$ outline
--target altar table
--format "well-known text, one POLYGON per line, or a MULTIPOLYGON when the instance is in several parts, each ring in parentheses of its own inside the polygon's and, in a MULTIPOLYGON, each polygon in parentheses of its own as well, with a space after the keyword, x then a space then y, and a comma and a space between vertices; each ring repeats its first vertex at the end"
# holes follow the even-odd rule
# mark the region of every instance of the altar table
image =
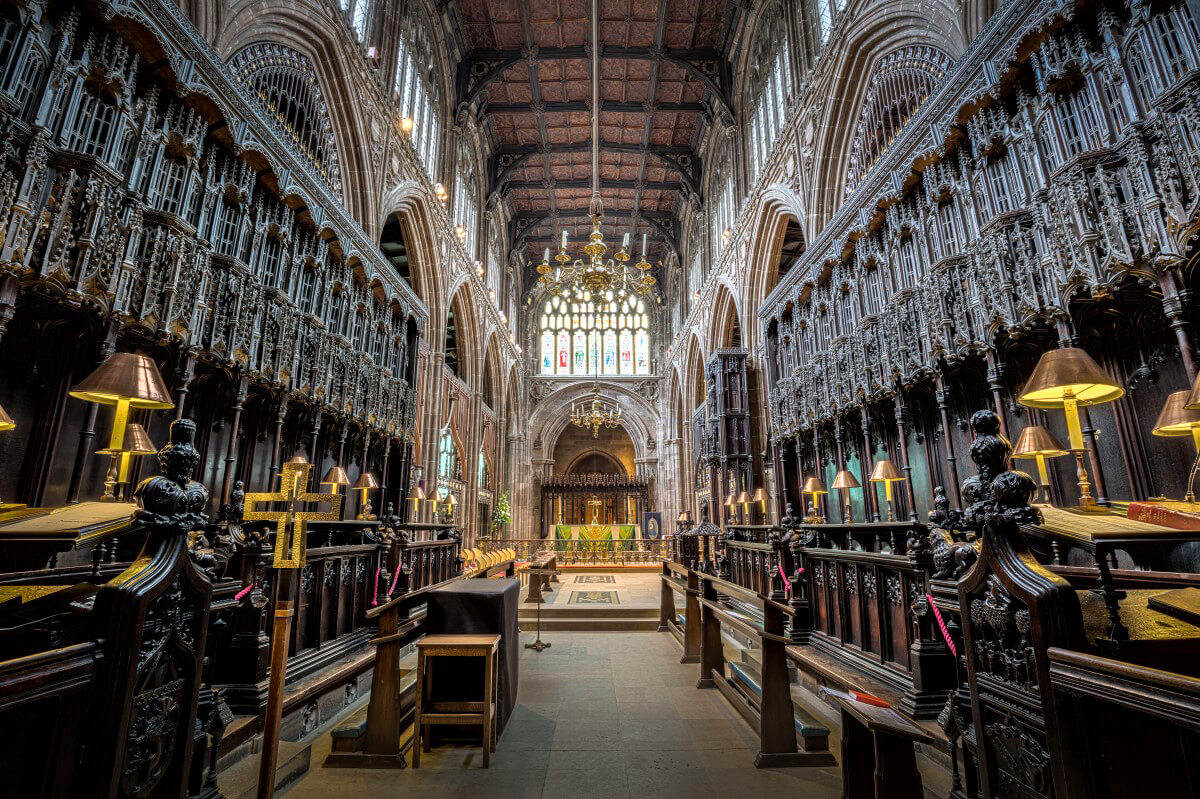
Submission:
POLYGON ((578 542, 586 548, 591 547, 601 551, 606 551, 616 542, 616 549, 633 549, 632 542, 641 542, 642 538, 640 525, 552 525, 548 531, 547 539, 554 542, 556 548, 575 548, 573 543, 568 545, 564 542, 578 542))

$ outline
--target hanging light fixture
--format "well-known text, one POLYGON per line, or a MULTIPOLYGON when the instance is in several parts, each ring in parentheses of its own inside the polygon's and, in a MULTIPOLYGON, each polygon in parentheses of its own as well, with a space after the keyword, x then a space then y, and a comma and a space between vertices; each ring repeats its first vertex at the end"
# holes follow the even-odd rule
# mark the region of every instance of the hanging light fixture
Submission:
POLYGON ((593 390, 588 400, 583 400, 573 406, 571 416, 571 421, 575 426, 591 429, 593 438, 598 438, 598 433, 601 427, 616 428, 621 424, 622 412, 620 407, 601 398, 598 388, 598 381, 594 381, 593 390))
POLYGON ((629 233, 625 234, 621 248, 609 259, 603 258, 609 249, 600 229, 604 211, 600 190, 599 146, 599 48, 598 0, 592 0, 591 14, 592 96, 591 116, 592 190, 589 212, 592 222, 592 230, 583 249, 586 259, 573 259, 567 254, 568 232, 563 230, 559 253, 553 259, 558 262, 557 268, 550 265, 550 248, 545 249, 543 262, 536 267, 540 284, 547 287, 552 296, 564 294, 589 301, 602 310, 614 299, 631 295, 648 296, 657 282, 649 272, 651 265, 647 259, 647 236, 643 234, 640 260, 630 268, 629 233))

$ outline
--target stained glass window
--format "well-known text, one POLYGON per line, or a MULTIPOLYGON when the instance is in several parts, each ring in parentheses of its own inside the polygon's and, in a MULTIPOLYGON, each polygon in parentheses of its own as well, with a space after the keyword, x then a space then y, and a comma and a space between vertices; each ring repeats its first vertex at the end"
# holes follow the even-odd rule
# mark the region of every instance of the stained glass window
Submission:
POLYGON ((600 308, 584 300, 553 297, 546 301, 540 317, 540 373, 544 375, 567 376, 610 375, 647 375, 651 373, 651 341, 649 329, 649 315, 644 301, 635 297, 616 297, 600 308))

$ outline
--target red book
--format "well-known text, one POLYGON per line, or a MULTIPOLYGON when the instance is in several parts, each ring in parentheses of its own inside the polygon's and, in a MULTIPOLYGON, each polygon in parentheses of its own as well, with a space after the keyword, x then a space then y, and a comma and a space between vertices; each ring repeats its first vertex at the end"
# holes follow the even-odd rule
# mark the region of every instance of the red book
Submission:
POLYGON ((1127 511, 1127 517, 1134 520, 1154 524, 1179 530, 1194 531, 1200 531, 1200 514, 1178 510, 1166 506, 1142 502, 1130 502, 1127 511))
POLYGON ((877 707, 886 708, 890 707, 890 703, 883 699, 851 688, 850 693, 855 700, 862 703, 872 705, 877 707))

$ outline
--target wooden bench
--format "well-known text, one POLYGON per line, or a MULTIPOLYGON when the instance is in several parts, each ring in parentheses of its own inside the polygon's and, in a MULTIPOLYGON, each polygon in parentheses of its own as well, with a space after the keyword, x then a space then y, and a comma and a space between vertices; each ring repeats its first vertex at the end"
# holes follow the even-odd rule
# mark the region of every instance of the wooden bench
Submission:
MULTIPOLYGON (((803 767, 836 765, 836 761, 828 747, 828 730, 807 718, 802 719, 799 738, 790 686, 785 648, 788 643, 786 621, 793 611, 790 607, 720 578, 694 572, 700 585, 701 631, 699 688, 716 687, 758 733, 759 751, 755 760, 756 767, 803 767), (760 641, 762 665, 761 674, 757 676, 757 690, 739 677, 736 669, 731 669, 734 679, 726 677, 726 663, 721 632, 722 625, 750 639, 760 641), (723 598, 732 598, 761 610, 761 625, 743 614, 733 611, 723 603, 723 598)), ((742 676, 748 679, 749 673, 743 668, 742 676)))
POLYGON ((483 753, 483 768, 489 768, 491 752, 495 751, 497 734, 496 717, 497 680, 499 671, 498 658, 500 635, 429 635, 417 642, 418 656, 412 768, 419 768, 422 750, 430 752, 430 732, 427 728, 434 724, 457 725, 479 725, 481 729, 483 753), (432 671, 430 661, 439 657, 485 657, 482 701, 454 702, 427 702, 427 697, 432 695, 432 671))
POLYGON ((684 648, 680 663, 698 663, 700 658, 700 637, 699 582, 694 571, 672 561, 664 560, 661 581, 660 614, 659 632, 670 631, 684 648), (675 593, 682 594, 684 601, 684 610, 682 614, 677 612, 675 602, 675 593))

